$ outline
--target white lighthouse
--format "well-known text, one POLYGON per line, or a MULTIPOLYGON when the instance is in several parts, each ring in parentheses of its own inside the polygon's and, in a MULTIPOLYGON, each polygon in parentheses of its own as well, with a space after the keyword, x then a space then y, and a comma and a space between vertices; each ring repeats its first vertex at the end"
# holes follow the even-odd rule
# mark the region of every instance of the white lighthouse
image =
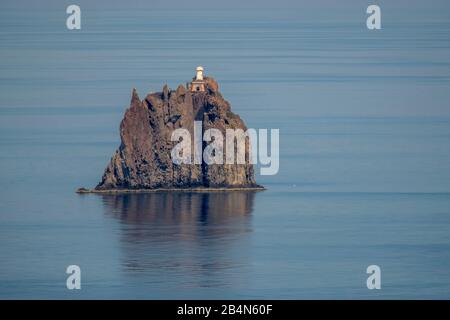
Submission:
POLYGON ((203 75, 204 68, 202 66, 198 66, 196 69, 196 75, 195 79, 191 82, 191 87, 190 85, 191 92, 200 92, 205 91, 205 83, 203 75))
POLYGON ((200 80, 203 81, 203 70, 204 70, 202 66, 198 66, 196 69, 197 74, 196 75, 196 80, 200 80))

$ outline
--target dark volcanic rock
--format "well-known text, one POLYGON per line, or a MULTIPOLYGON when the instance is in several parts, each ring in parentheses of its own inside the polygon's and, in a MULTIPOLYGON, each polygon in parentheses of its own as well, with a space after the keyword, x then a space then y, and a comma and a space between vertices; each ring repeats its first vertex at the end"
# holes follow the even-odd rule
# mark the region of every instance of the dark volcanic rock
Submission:
MULTIPOLYGON (((120 126, 121 145, 115 153, 105 171, 101 182, 96 186, 95 190, 136 189, 181 188, 212 187, 217 188, 251 188, 258 187, 255 181, 253 165, 248 163, 248 156, 245 164, 214 164, 210 165, 202 164, 174 164, 171 157, 171 150, 178 142, 171 142, 171 133, 178 128, 186 128, 191 134, 193 151, 194 137, 194 121, 202 121, 203 131, 209 128, 215 128, 221 130, 225 139, 225 129, 230 128, 247 130, 246 126, 239 116, 232 112, 229 103, 219 94, 217 82, 211 78, 205 78, 206 86, 206 92, 191 92, 181 85, 175 90, 170 90, 166 84, 162 92, 148 94, 144 100, 140 99, 135 89, 133 90, 130 107, 126 112, 120 126)), ((245 152, 248 154, 248 145, 245 152)), ((203 149, 207 144, 203 143, 203 149)))

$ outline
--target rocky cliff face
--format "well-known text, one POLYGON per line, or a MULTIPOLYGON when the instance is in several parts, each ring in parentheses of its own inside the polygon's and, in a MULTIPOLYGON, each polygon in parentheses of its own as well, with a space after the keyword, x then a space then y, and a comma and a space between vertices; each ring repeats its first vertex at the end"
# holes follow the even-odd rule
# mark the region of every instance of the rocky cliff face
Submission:
MULTIPOLYGON (((219 94, 217 82, 211 78, 206 78, 206 92, 191 92, 181 85, 175 90, 170 90, 166 85, 162 92, 149 94, 144 100, 140 99, 137 92, 133 90, 130 107, 126 112, 120 126, 121 145, 112 158, 105 171, 100 183, 96 186, 95 190, 140 189, 179 188, 251 188, 259 187, 255 181, 253 165, 248 162, 244 164, 175 164, 171 157, 171 151, 178 142, 171 141, 172 132, 178 128, 188 129, 194 141, 194 121, 202 121, 203 130, 210 128, 220 129, 224 136, 227 128, 248 130, 239 116, 232 112, 229 103, 219 94)), ((245 150, 248 156, 248 145, 245 150)), ((207 144, 203 143, 203 149, 207 144)))

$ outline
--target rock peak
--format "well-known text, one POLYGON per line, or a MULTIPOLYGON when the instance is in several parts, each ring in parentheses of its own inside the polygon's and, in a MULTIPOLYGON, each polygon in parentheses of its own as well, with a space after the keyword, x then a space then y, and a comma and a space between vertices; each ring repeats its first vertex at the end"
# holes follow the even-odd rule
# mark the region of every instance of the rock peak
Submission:
POLYGON ((140 99, 136 88, 133 88, 132 93, 131 101, 131 105, 133 105, 137 103, 140 103, 141 101, 140 99))
POLYGON ((170 90, 167 84, 165 84, 163 88, 163 95, 164 101, 167 101, 169 97, 169 94, 170 90))

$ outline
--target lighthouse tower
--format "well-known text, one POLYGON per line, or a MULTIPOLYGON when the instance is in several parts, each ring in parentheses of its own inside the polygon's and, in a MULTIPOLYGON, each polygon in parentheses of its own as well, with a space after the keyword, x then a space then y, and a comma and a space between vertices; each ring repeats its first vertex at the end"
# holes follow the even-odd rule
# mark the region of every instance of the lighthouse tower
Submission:
POLYGON ((202 66, 198 66, 196 69, 196 77, 191 83, 191 87, 190 85, 191 92, 200 92, 205 91, 205 82, 203 76, 203 72, 204 70, 202 66))
POLYGON ((196 80, 203 80, 203 72, 204 70, 202 66, 198 66, 196 69, 196 80))

